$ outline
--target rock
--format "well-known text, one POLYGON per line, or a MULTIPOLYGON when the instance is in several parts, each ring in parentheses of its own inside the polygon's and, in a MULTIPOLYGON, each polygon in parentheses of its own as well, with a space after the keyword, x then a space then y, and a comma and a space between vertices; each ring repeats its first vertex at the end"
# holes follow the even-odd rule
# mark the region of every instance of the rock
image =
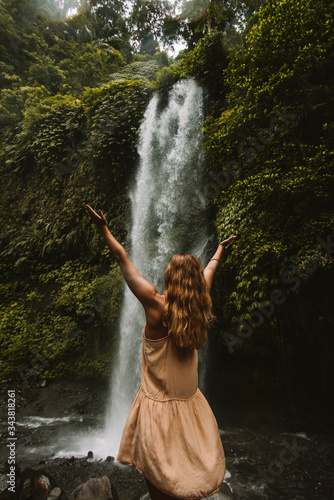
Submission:
POLYGON ((87 455, 88 460, 89 459, 93 459, 94 457, 94 455, 92 451, 89 451, 87 455))
POLYGON ((20 500, 64 500, 67 498, 60 488, 56 486, 54 479, 47 473, 44 471, 40 471, 28 468, 22 472, 21 476, 21 480, 23 484, 20 500))
POLYGON ((74 490, 70 496, 70 500, 114 500, 111 489, 111 485, 109 480, 107 476, 103 476, 99 478, 91 478, 85 483, 81 485, 74 490))
POLYGON ((14 495, 7 490, 0 494, 0 500, 7 500, 20 498, 20 500, 67 500, 67 498, 60 488, 56 487, 53 479, 44 472, 35 470, 31 468, 27 468, 21 473, 19 475, 16 482, 16 491, 14 495))
POLYGON ((230 488, 227 484, 224 481, 219 491, 209 497, 208 497, 202 500, 232 500, 233 498, 233 494, 230 488))
POLYGON ((0 499, 3 500, 16 500, 17 496, 15 493, 11 492, 7 489, 0 493, 0 499))
POLYGON ((42 474, 38 475, 36 475, 34 479, 34 487, 35 491, 39 491, 40 493, 45 492, 49 493, 51 490, 51 484, 49 479, 46 475, 42 474))
POLYGON ((219 491, 221 493, 224 495, 228 498, 233 499, 233 494, 230 488, 227 483, 223 482, 223 483, 219 491))
POLYGON ((62 493, 61 489, 58 487, 56 487, 52 489, 48 496, 47 500, 58 500, 62 493))
POLYGON ((6 474, 0 474, 0 487, 1 491, 4 490, 7 485, 7 479, 8 479, 6 474))
POLYGON ((23 485, 21 495, 22 500, 24 500, 28 499, 31 495, 32 489, 31 478, 27 478, 24 482, 23 485))
POLYGON ((230 500, 231 497, 225 495, 219 491, 218 492, 209 497, 207 497, 201 500, 230 500))
POLYGON ((112 456, 107 456, 106 461, 107 462, 114 462, 115 460, 116 459, 112 456))

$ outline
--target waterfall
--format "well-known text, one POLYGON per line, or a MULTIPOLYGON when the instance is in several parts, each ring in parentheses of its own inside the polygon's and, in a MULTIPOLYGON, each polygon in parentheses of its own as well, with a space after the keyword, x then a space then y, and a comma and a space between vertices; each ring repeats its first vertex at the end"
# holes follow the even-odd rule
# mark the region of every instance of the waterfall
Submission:
MULTIPOLYGON (((201 192, 202 181, 203 140, 201 128, 203 121, 203 100, 202 89, 192 80, 176 82, 168 96, 167 105, 163 106, 158 94, 153 96, 147 108, 140 129, 140 136, 138 149, 140 161, 136 179, 130 197, 132 205, 132 224, 130 240, 127 249, 133 262, 144 278, 151 282, 163 294, 164 270, 173 254, 185 251, 195 253, 200 259, 204 257, 207 239, 206 208, 205 198, 201 192)), ((121 309, 120 324, 120 336, 117 357, 113 362, 111 381, 110 403, 107 411, 105 427, 105 438, 112 453, 117 453, 122 432, 130 407, 140 382, 141 350, 142 331, 145 323, 144 311, 140 303, 126 287, 121 309)))
MULTIPOLYGON (((126 248, 132 261, 142 275, 163 293, 164 273, 170 258, 177 252, 193 252, 206 264, 211 247, 208 236, 207 197, 204 190, 202 170, 203 158, 203 138, 201 128, 203 121, 203 99, 202 90, 192 79, 176 83, 165 100, 154 94, 146 110, 140 129, 138 151, 140 160, 137 174, 130 196, 132 204, 132 221, 130 235, 126 248)), ((145 322, 143 307, 126 286, 120 313, 120 332, 118 349, 113 357, 109 404, 106 412, 104 428, 87 429, 72 436, 64 430, 60 447, 54 457, 75 456, 86 457, 89 450, 93 450, 95 459, 104 459, 109 455, 117 456, 120 440, 129 410, 140 383, 142 333, 145 322)), ((199 351, 199 385, 202 391, 206 362, 206 347, 199 351)))

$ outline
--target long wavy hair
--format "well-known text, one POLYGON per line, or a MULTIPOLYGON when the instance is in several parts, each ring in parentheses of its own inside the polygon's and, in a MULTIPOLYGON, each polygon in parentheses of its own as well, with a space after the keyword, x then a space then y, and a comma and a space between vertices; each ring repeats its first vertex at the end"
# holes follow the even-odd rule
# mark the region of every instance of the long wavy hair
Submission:
POLYGON ((183 348, 196 349, 198 350, 204 346, 207 336, 207 331, 210 324, 214 317, 212 313, 212 303, 205 279, 203 266, 200 261, 195 255, 188 253, 178 253, 172 257, 165 271, 165 306, 163 314, 163 324, 168 328, 168 332, 172 337, 176 345, 183 348))

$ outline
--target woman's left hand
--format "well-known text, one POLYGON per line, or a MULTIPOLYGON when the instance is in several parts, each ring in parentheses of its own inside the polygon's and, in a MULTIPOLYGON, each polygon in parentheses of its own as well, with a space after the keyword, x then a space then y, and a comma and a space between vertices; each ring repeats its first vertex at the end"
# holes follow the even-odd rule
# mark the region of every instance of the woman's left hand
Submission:
POLYGON ((104 216, 101 210, 100 211, 99 209, 97 214, 89 205, 85 205, 86 210, 88 214, 92 220, 99 230, 101 230, 105 227, 107 227, 107 221, 104 216))
POLYGON ((234 235, 225 240, 221 242, 220 243, 223 247, 224 248, 235 239, 237 238, 237 235, 234 235))

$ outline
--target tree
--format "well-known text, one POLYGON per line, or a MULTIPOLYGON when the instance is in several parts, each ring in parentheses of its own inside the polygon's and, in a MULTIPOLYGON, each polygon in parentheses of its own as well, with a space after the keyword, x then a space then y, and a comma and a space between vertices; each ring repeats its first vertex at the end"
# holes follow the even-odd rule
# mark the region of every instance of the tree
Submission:
POLYGON ((125 7, 124 2, 117 0, 105 0, 99 1, 95 0, 91 0, 91 12, 94 16, 93 35, 93 39, 109 44, 121 52, 124 58, 129 61, 131 48, 129 42, 130 33, 125 18, 125 7))
POLYGON ((174 11, 172 4, 166 0, 133 0, 132 3, 130 15, 128 20, 131 34, 135 49, 138 50, 151 40, 156 40, 168 44, 169 42, 169 37, 165 35, 169 29, 169 34, 173 37, 172 32, 178 29, 178 23, 174 24, 171 21, 174 11))
POLYGON ((213 30, 217 30, 223 32, 227 29, 233 33, 236 29, 240 32, 248 20, 260 6, 262 2, 261 0, 246 0, 245 2, 237 0, 184 0, 182 3, 181 12, 178 17, 181 20, 186 24, 187 28, 184 32, 189 48, 193 48, 197 41, 206 34, 210 34, 213 30))

